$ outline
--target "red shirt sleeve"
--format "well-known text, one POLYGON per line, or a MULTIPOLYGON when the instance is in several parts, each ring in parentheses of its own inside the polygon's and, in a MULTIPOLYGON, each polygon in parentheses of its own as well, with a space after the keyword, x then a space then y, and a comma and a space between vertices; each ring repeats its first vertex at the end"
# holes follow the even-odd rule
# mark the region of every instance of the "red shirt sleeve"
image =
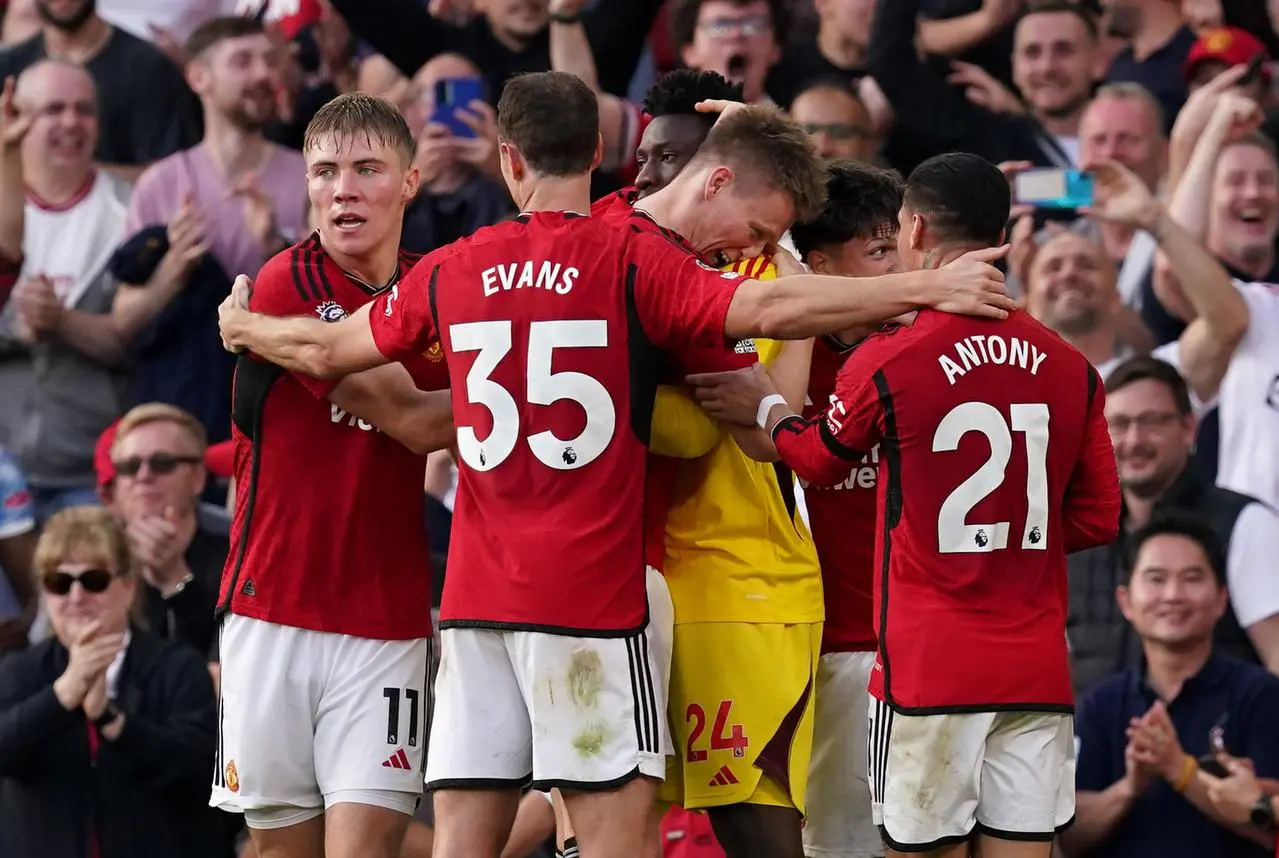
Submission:
POLYGON ((384 356, 393 361, 405 361, 424 354, 438 337, 432 311, 432 296, 441 273, 442 256, 438 251, 422 258, 399 283, 375 299, 370 311, 369 319, 374 341, 384 356))
MULTIPOLYGON (((314 317, 320 302, 298 285, 302 275, 300 266, 312 264, 298 253, 296 248, 289 248, 269 260, 259 271, 254 281, 249 303, 250 310, 272 316, 292 316, 305 315, 314 317)), ((289 373, 317 399, 326 399, 341 379, 320 379, 300 373, 289 373)))
POLYGON ((910 344, 911 332, 908 327, 870 337, 852 353, 837 374, 835 388, 827 412, 805 421, 797 416, 786 418, 774 427, 773 438, 780 457, 800 478, 819 486, 832 486, 847 478, 851 463, 859 463, 880 440, 884 430, 878 379, 886 361, 910 344))
POLYGON ((1104 415, 1105 397, 1104 387, 1095 369, 1089 367, 1091 400, 1084 437, 1079 456, 1067 486, 1062 510, 1065 551, 1069 553, 1113 543, 1119 535, 1122 500, 1115 456, 1104 415))
POLYGON ((730 358, 722 353, 733 351, 737 344, 730 342, 724 334, 725 321, 736 290, 744 280, 738 273, 717 270, 660 233, 639 231, 631 235, 628 245, 626 270, 641 325, 652 344, 675 357, 688 372, 718 371, 727 368, 740 368, 740 362, 725 364, 730 358))

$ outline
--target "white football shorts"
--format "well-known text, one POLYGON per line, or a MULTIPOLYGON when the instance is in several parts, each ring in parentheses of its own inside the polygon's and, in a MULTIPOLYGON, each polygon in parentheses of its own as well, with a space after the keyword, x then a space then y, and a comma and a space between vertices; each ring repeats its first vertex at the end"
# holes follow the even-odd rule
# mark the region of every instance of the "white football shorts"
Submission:
POLYGON ((294 824, 322 814, 325 808, 344 801, 379 805, 411 815, 420 797, 432 702, 430 678, 432 639, 392 641, 375 640, 285 626, 230 614, 220 629, 221 684, 219 706, 219 737, 210 805, 243 814, 251 828, 270 828, 294 824))
POLYGON ((870 698, 867 688, 877 653, 873 652, 835 652, 822 655, 819 661, 815 695, 814 739, 810 764, 807 797, 807 817, 803 831, 804 854, 810 858, 875 858, 884 855, 884 844, 871 813, 871 798, 867 773, 868 705, 870 698))
POLYGON ((887 704, 872 698, 869 719, 869 771, 874 819, 889 847, 901 851, 926 851, 964 840, 976 829, 990 837, 1012 840, 1050 840, 1073 820, 1075 809, 1075 751, 1072 714, 1031 712, 987 712, 914 716, 895 713, 887 704))
POLYGON ((666 585, 659 572, 648 570, 649 622, 644 630, 624 638, 587 638, 537 632, 447 627, 440 634, 441 657, 436 688, 437 706, 432 724, 432 752, 426 763, 427 790, 458 788, 516 789, 531 783, 534 789, 604 790, 617 788, 639 775, 662 779, 671 744, 666 708, 674 611, 666 585))

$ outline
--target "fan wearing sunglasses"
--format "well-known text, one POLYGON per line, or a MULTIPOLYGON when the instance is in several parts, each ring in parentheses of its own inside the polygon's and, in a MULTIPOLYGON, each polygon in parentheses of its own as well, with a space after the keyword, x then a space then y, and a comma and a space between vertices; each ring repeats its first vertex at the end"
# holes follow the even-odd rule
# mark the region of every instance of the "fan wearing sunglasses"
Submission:
POLYGON ((127 536, 110 510, 100 507, 72 507, 51 518, 37 544, 34 564, 42 601, 54 634, 49 639, 0 663, 0 815, 6 855, 70 856, 88 854, 111 858, 145 854, 151 856, 211 856, 203 786, 216 741, 216 704, 211 681, 199 653, 163 640, 140 625, 135 612, 140 585, 127 536), (162 844, 183 844, 184 850, 164 849, 162 844))
POLYGON ((122 520, 145 586, 141 602, 151 628, 165 637, 179 640, 209 654, 215 634, 216 589, 230 547, 226 536, 203 529, 198 506, 207 478, 203 459, 207 446, 204 428, 194 416, 170 404, 150 403, 134 407, 120 419, 110 445, 110 474, 99 474, 99 481, 110 486, 103 496, 114 513, 122 520))

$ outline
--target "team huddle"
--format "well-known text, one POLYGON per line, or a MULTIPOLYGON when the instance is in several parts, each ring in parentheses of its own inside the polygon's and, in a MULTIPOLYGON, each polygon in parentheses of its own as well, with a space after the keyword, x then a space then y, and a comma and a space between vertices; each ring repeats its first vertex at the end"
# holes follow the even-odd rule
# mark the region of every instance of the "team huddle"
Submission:
POLYGON ((727 855, 874 857, 895 852, 1043 856, 1074 812, 1073 704, 1065 637, 1065 554, 1115 539, 1121 504, 1099 377, 1085 358, 1015 307, 996 268, 1011 200, 1005 176, 977 156, 945 155, 923 163, 907 180, 858 162, 821 162, 803 131, 772 108, 739 106, 734 88, 714 74, 681 72, 656 84, 645 137, 637 186, 590 204, 590 178, 601 157, 595 95, 575 77, 549 71, 510 79, 497 107, 502 170, 521 215, 415 259, 398 250, 403 208, 418 191, 411 134, 394 106, 362 94, 339 97, 308 126, 304 151, 317 232, 238 283, 219 313, 224 343, 240 355, 233 398, 237 505, 222 593, 220 728, 211 804, 244 814, 260 855, 395 855, 424 787, 433 798, 435 856, 501 856, 523 803, 554 792, 560 841, 588 858, 659 855, 658 817, 670 802, 705 811, 727 855), (421 453, 452 448, 459 476, 440 620, 438 673, 434 678, 421 453), (788 231, 802 263, 777 244, 788 231))

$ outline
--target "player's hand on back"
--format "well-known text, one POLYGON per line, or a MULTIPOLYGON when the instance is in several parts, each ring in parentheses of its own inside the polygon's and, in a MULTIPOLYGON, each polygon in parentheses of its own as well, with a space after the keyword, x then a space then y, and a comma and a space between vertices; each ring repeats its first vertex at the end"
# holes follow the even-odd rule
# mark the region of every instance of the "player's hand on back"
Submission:
POLYGON ((767 395, 779 393, 762 363, 757 363, 750 367, 733 371, 688 375, 685 380, 693 387, 694 397, 702 408, 710 415, 721 421, 751 427, 755 426, 760 403, 767 395))
POLYGON ((245 348, 238 338, 245 322, 252 314, 248 308, 252 290, 252 280, 246 275, 238 275, 235 280, 231 292, 218 308, 220 334, 224 348, 231 353, 243 353, 245 348))
POLYGON ((1006 292, 1003 273, 992 264, 1008 253, 1009 245, 971 251, 940 268, 934 296, 926 304, 936 309, 951 313, 1000 319, 1005 318, 1019 303, 1006 292))

